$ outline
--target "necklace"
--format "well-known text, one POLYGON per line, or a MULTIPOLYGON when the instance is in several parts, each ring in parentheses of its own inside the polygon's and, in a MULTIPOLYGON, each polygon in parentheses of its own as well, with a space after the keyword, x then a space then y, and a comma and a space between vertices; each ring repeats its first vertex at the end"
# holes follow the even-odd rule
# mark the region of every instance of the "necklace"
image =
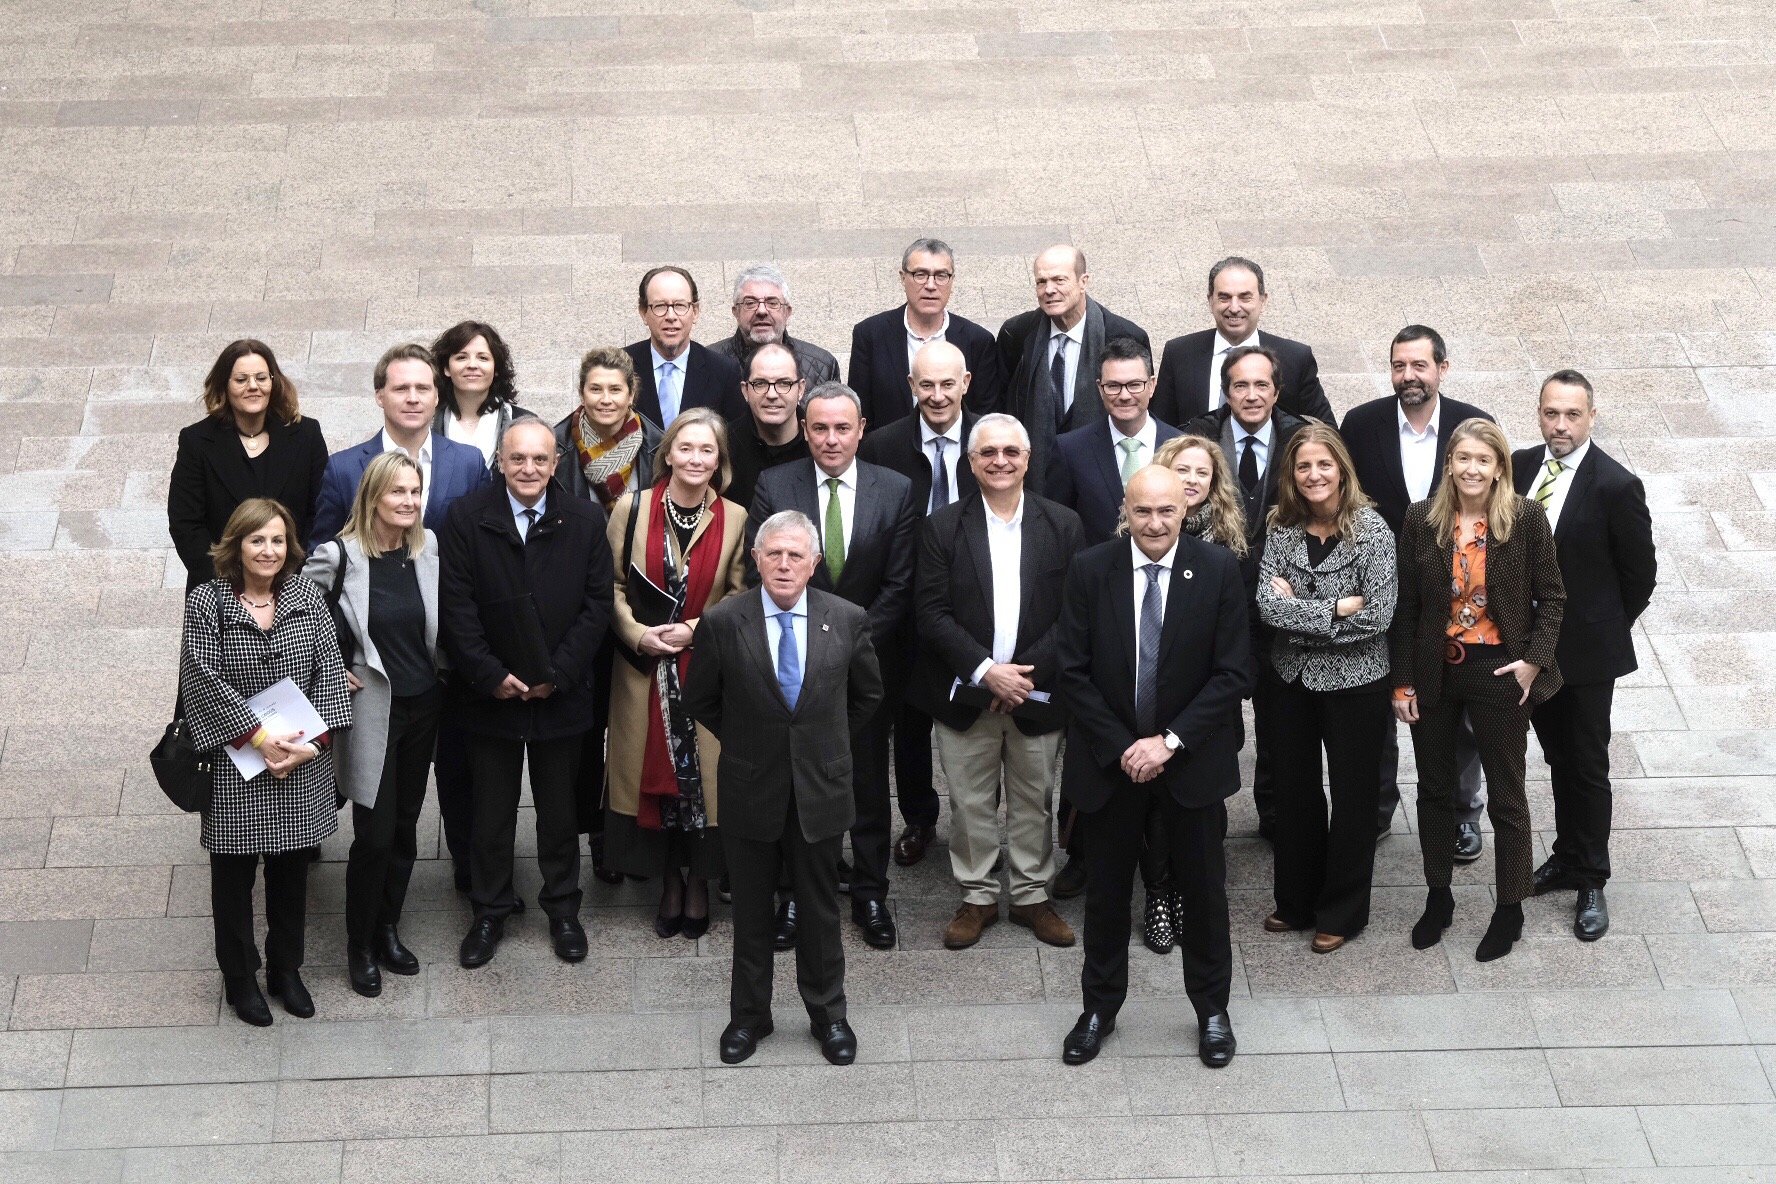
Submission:
POLYGON ((701 503, 688 513, 688 519, 681 515, 680 508, 671 497, 667 496, 664 500, 667 508, 669 517, 673 525, 681 530, 693 530, 701 519, 704 509, 701 503))
POLYGON ((238 599, 244 604, 252 608, 263 609, 272 607, 274 601, 270 600, 263 603, 257 602, 248 598, 244 591, 238 594, 238 599))

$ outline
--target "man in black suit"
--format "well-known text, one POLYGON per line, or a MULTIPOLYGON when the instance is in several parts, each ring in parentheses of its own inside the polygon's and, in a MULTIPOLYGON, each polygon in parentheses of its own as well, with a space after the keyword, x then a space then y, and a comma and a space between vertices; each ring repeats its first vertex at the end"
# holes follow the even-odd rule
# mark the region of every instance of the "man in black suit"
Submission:
POLYGON ((1212 1068, 1230 1063, 1236 1047, 1228 1011, 1232 963, 1225 871, 1226 798, 1239 790, 1240 703, 1253 681, 1246 585, 1232 552, 1182 533, 1185 497, 1181 478, 1169 469, 1151 465, 1131 478, 1124 497, 1131 538, 1104 543, 1077 556, 1067 574, 1058 638, 1059 690, 1070 717, 1062 791, 1091 821, 1081 1017, 1064 1041, 1063 1061, 1076 1065, 1095 1058, 1126 997, 1133 878, 1150 809, 1157 804, 1167 820, 1176 888, 1182 902, 1177 937, 1189 997, 1199 1020, 1199 1057, 1212 1068))
POLYGON ((727 421, 732 478, 723 495, 740 506, 751 505, 759 475, 766 469, 810 457, 800 420, 799 405, 806 388, 792 350, 774 343, 763 346, 751 354, 742 390, 748 411, 727 421))
POLYGON ((1182 423, 1213 410, 1221 404, 1220 372, 1226 355, 1237 347, 1263 345, 1278 357, 1279 406, 1297 416, 1312 417, 1332 425, 1336 419, 1318 378, 1317 361, 1309 345, 1258 330, 1268 298, 1262 268, 1251 260, 1232 255, 1214 264, 1208 275, 1208 308, 1216 327, 1172 339, 1165 344, 1152 412, 1168 422, 1182 423))
POLYGON ((1096 419, 1102 405, 1092 395, 1105 343, 1115 337, 1129 336, 1150 347, 1145 329, 1105 309, 1088 295, 1090 277, 1082 251, 1065 243, 1045 249, 1032 263, 1038 308, 1013 316, 1002 325, 997 339, 1005 369, 1012 375, 1002 409, 1016 416, 1032 435, 1031 472, 1047 473, 1057 435, 1085 426, 1096 419))
POLYGON ((951 869, 964 898, 942 936, 947 949, 968 948, 1000 917, 998 800, 1005 801, 1012 920, 1049 945, 1072 946, 1075 934, 1050 904, 1048 884, 1054 872, 1051 824, 1054 772, 1065 714, 1051 699, 1055 687, 1057 623, 1066 564, 1084 543, 1077 514, 1025 490, 1029 445, 1028 431, 1012 416, 996 413, 983 417, 970 434, 970 459, 980 491, 933 513, 923 529, 916 585, 916 615, 922 644, 911 694, 935 717, 938 749, 951 792, 951 869))
POLYGON ((637 308, 648 331, 648 338, 625 347, 634 364, 637 380, 635 411, 663 430, 681 411, 693 407, 711 407, 727 418, 744 412, 739 390, 739 368, 737 364, 690 339, 701 309, 697 283, 686 269, 669 265, 651 269, 641 278, 637 308))
POLYGON ((947 341, 961 350, 971 377, 966 406, 976 415, 999 409, 1006 379, 993 334, 974 322, 947 310, 954 292, 955 266, 952 248, 941 240, 921 237, 904 250, 899 275, 907 299, 902 306, 864 319, 854 326, 847 381, 863 403, 864 415, 873 432, 909 416, 915 405, 907 390, 907 377, 918 349, 932 341, 947 341))
MULTIPOLYGON (((976 492, 976 478, 964 454, 976 417, 963 409, 973 382, 961 349, 947 341, 932 341, 921 348, 912 365, 910 386, 919 414, 901 418, 884 428, 871 426, 857 452, 861 460, 900 472, 912 482, 914 504, 921 519, 976 492)), ((894 861, 904 867, 919 863, 933 839, 941 805, 933 783, 931 716, 904 696, 904 678, 890 676, 887 699, 894 716, 894 759, 896 792, 904 828, 893 847, 894 861)), ((882 654, 885 676, 909 674, 916 660, 917 637, 911 612, 907 614, 898 643, 882 654)))
POLYGON ((754 564, 762 575, 761 591, 732 597, 704 614, 684 693, 686 710, 722 742, 719 773, 724 805, 721 836, 732 889, 734 933, 729 1024, 721 1036, 720 1058, 730 1065, 746 1060, 772 1029, 772 897, 786 864, 803 907, 797 942, 798 986, 824 1057, 835 1065, 855 1060, 857 1040, 846 1019, 836 868, 842 837, 855 811, 850 772, 857 737, 877 711, 882 691, 866 613, 842 598, 807 586, 819 563, 819 539, 811 521, 795 510, 767 518, 755 535, 754 564))
MULTIPOLYGON (((1348 412, 1340 428, 1362 487, 1398 537, 1409 504, 1427 498, 1441 480, 1451 434, 1460 423, 1471 418, 1493 419, 1479 407, 1441 396, 1440 389, 1450 368, 1445 340, 1431 327, 1413 324, 1401 329, 1390 346, 1390 376, 1395 395, 1362 403, 1348 412)), ((1455 859, 1463 863, 1476 861, 1484 848, 1479 823, 1486 799, 1479 754, 1466 716, 1456 738, 1459 773, 1457 796, 1458 837, 1455 859)), ((1385 743, 1377 830, 1385 836, 1399 802, 1397 730, 1388 730, 1385 743)))
MULTIPOLYGON (((819 530, 822 559, 812 576, 812 587, 833 593, 867 610, 872 642, 879 653, 889 653, 909 610, 918 514, 909 480, 898 472, 856 459, 864 425, 856 393, 835 382, 814 387, 803 399, 803 420, 813 461, 782 465, 762 473, 749 514, 748 529, 781 510, 794 509, 808 516, 819 530)), ((852 916, 866 942, 877 948, 892 948, 896 939, 894 921, 886 904, 892 811, 889 788, 890 711, 877 710, 864 729, 852 758, 857 820, 852 828, 852 916)))
POLYGON ((1104 542, 1114 536, 1127 482, 1132 475, 1153 462, 1158 446, 1182 433, 1148 414, 1153 388, 1153 364, 1150 350, 1135 338, 1119 337, 1108 340, 1102 353, 1096 388, 1105 415, 1059 437, 1047 482, 1048 497, 1075 511, 1082 520, 1087 546, 1104 542))
POLYGON ((1610 871, 1608 844, 1613 808, 1608 766, 1614 680, 1638 669, 1630 630, 1649 602, 1656 584, 1657 561, 1643 483, 1591 440, 1596 414, 1593 384, 1577 370, 1563 369, 1544 380, 1539 397, 1539 425, 1546 445, 1516 451, 1512 463, 1517 492, 1542 504, 1552 525, 1568 604, 1555 655, 1563 688, 1532 712, 1532 722, 1550 768, 1557 834, 1549 859, 1535 872, 1535 892, 1576 889, 1575 935, 1582 941, 1596 941, 1610 924, 1603 890, 1610 871))
POLYGON ((788 324, 793 312, 787 279, 781 270, 772 264, 760 263, 743 268, 735 277, 732 310, 737 325, 734 334, 714 344, 710 349, 728 357, 743 369, 754 351, 763 345, 774 343, 785 345, 795 353, 800 374, 811 387, 840 380, 837 361, 829 351, 804 340, 790 337, 788 324))

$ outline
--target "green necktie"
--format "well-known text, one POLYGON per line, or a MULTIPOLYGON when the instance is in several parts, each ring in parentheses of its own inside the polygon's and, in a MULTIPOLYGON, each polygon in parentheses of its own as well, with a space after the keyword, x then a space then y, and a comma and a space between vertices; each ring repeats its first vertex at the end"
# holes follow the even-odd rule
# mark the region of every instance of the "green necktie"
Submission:
POLYGON ((843 518, 839 492, 840 482, 838 478, 829 478, 825 481, 830 493, 825 514, 824 539, 824 557, 832 582, 836 586, 840 579, 845 560, 843 518))
POLYGON ((1565 470, 1561 461, 1551 457, 1546 463, 1546 475, 1534 493, 1534 499, 1545 508, 1551 499, 1554 488, 1560 475, 1565 470))
POLYGON ((1125 453, 1121 467, 1120 476, 1122 484, 1125 488, 1134 474, 1139 471, 1140 466, 1138 460, 1141 443, 1137 438, 1125 438, 1118 442, 1118 447, 1125 453))

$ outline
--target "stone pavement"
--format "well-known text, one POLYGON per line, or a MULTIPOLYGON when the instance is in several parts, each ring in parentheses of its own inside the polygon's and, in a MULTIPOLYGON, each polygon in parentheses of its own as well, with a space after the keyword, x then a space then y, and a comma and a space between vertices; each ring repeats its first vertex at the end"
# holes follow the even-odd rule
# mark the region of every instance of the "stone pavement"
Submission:
MULTIPOLYGON (((1151 1178, 1541 1184, 1738 1184, 1776 1178, 1776 595, 1776 428, 1776 47, 1768 0, 1170 0, 1158 3, 556 0, 3 0, 0 4, 0 1066, 0 1179, 27 1181, 948 1181, 1151 1178), (894 883, 904 948, 850 953, 860 1064, 829 1069, 787 1011, 754 1065, 715 1064, 727 975, 725 918, 698 944, 652 938, 648 886, 591 887, 592 958, 572 969, 553 961, 533 910, 490 968, 464 973, 452 957, 466 914, 439 861, 421 863, 404 931, 427 965, 368 1003, 344 985, 341 841, 314 875, 309 973, 321 1016, 253 1031, 221 1011, 195 820, 167 811, 142 758, 170 709, 182 572, 165 538, 165 477, 204 370, 226 339, 250 333, 272 342, 336 447, 370 433, 369 365, 385 346, 475 314, 514 343, 527 405, 562 414, 582 349, 639 337, 630 294, 647 265, 687 263, 705 283, 704 341, 726 332, 724 282, 748 260, 776 258, 793 277, 796 333, 842 353, 854 320, 897 302, 896 252, 926 232, 958 247, 958 311, 992 324, 1030 304, 1027 258, 1054 239, 1087 249, 1097 295, 1162 338, 1200 327, 1206 265, 1233 250, 1263 261, 1274 293, 1265 327, 1312 342, 1339 410, 1384 391, 1385 342, 1409 319, 1439 326, 1452 340, 1451 394, 1486 405, 1524 442, 1540 374, 1575 364, 1598 382, 1603 445, 1644 474, 1657 522, 1662 585, 1638 635, 1641 670, 1618 691, 1615 929, 1594 947, 1570 939, 1565 899, 1534 902, 1519 951, 1484 967, 1470 955, 1489 908, 1489 859, 1463 873, 1450 940, 1420 955, 1404 939, 1422 891, 1407 822, 1381 847, 1374 925, 1333 957, 1260 931, 1270 873, 1242 795, 1231 841, 1241 1056, 1218 1075, 1197 1065, 1176 961, 1134 952, 1137 1002, 1098 1063, 1065 1070, 1057 1049, 1077 1005, 1078 952, 1043 949, 1008 925, 968 953, 943 952, 936 936, 954 901, 941 853, 894 883)), ((1531 798, 1545 844, 1552 813, 1541 779, 1531 798)))

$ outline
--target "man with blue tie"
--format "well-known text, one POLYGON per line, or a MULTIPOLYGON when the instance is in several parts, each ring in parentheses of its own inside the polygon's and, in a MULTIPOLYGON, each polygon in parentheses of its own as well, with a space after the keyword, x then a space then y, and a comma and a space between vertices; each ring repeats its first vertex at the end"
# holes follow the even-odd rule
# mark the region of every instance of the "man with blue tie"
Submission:
POLYGON ((715 408, 726 419, 746 411, 740 392, 740 370, 733 360, 700 345, 690 338, 700 314, 700 296, 695 280, 686 269, 668 264, 647 271, 640 282, 637 308, 649 335, 646 339, 626 346, 636 370, 635 411, 663 431, 685 409, 702 406, 715 408))

